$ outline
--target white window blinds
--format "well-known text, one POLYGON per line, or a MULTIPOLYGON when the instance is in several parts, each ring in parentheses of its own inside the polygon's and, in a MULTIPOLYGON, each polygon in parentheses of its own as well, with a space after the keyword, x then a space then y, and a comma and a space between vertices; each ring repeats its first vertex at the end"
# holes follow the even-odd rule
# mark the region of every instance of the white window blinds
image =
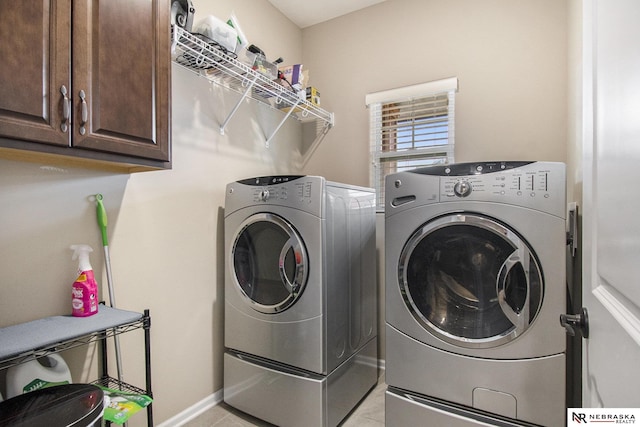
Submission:
POLYGON ((457 78, 446 79, 367 95, 366 102, 370 112, 371 168, 371 185, 376 189, 378 210, 384 210, 384 184, 386 175, 405 170, 437 164, 454 163, 454 123, 455 95, 458 85, 457 78))

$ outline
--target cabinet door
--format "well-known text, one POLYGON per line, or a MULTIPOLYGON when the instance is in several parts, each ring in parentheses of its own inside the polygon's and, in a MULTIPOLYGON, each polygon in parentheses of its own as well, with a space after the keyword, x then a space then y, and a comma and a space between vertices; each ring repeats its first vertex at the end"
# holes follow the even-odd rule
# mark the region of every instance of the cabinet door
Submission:
POLYGON ((88 149, 165 161, 170 161, 170 0, 73 0, 73 60, 72 65, 74 122, 73 127, 73 147, 88 149))
POLYGON ((70 139, 69 121, 63 118, 64 104, 63 92, 70 94, 70 21, 71 11, 70 0, 29 0, 11 1, 1 0, 0 8, 0 136, 20 140, 27 140, 68 147, 70 139))

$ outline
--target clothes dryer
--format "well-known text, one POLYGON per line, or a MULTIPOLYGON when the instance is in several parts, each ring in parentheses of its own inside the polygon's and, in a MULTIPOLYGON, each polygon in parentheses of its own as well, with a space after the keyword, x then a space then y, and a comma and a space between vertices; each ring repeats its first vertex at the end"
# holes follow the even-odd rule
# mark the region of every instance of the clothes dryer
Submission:
POLYGON ((563 425, 565 421, 565 331, 559 323, 559 316, 566 311, 565 252, 565 164, 550 162, 479 162, 430 167, 389 175, 386 180, 385 195, 386 339, 387 425, 400 425, 407 420, 390 419, 396 414, 408 415, 407 406, 417 407, 421 425, 428 425, 430 417, 459 416, 461 407, 469 421, 458 425, 475 425, 473 414, 483 417, 492 414, 508 420, 550 426, 563 425), (451 411, 434 411, 422 404, 430 399, 450 403, 451 411))
POLYGON ((330 182, 319 176, 265 176, 230 183, 226 188, 225 213, 225 321, 224 400, 236 408, 279 426, 336 426, 377 382, 377 308, 375 254, 375 195, 371 189, 330 182))

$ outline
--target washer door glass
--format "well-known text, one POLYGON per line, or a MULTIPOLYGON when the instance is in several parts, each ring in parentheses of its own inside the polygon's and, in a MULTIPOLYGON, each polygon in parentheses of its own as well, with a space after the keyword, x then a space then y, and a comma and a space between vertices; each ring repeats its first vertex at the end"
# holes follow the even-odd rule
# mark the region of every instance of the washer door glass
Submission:
POLYGON ((284 311, 291 306, 302 293, 307 279, 308 270, 307 255, 302 241, 295 229, 286 221, 278 215, 267 213, 261 213, 252 216, 242 223, 235 239, 231 254, 234 274, 242 294, 255 310, 265 313, 276 313, 284 311))
POLYGON ((536 257, 529 245, 514 232, 495 220, 476 214, 452 214, 434 220, 424 225, 413 234, 404 247, 399 260, 399 283, 406 304, 416 320, 424 327, 438 337, 450 343, 467 348, 487 348, 497 346, 514 339, 525 331, 534 320, 541 307, 543 294, 543 276, 536 257))

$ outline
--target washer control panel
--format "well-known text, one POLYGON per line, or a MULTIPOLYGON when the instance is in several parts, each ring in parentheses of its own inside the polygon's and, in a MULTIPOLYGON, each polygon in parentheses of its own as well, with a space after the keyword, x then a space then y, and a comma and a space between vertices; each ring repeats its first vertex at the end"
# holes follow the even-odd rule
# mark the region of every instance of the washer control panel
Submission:
MULTIPOLYGON (((480 202, 491 202, 525 207, 550 213, 562 217, 566 217, 566 167, 564 163, 556 162, 537 162, 533 161, 521 162, 503 161, 505 162, 488 162, 464 163, 420 168, 388 176, 385 196, 388 201, 389 214, 394 210, 408 209, 418 205, 449 202, 471 203, 480 202)), ((473 204, 463 206, 466 210, 473 204)))
MULTIPOLYGON (((440 182, 441 198, 467 198, 475 196, 486 198, 488 194, 498 197, 537 197, 550 198, 552 193, 561 190, 564 194, 564 190, 549 184, 558 172, 544 164, 533 163, 525 167, 504 169, 497 171, 485 172, 481 164, 477 166, 478 171, 475 175, 455 176, 442 176, 440 182)), ((565 182, 563 176, 561 181, 565 182)))

